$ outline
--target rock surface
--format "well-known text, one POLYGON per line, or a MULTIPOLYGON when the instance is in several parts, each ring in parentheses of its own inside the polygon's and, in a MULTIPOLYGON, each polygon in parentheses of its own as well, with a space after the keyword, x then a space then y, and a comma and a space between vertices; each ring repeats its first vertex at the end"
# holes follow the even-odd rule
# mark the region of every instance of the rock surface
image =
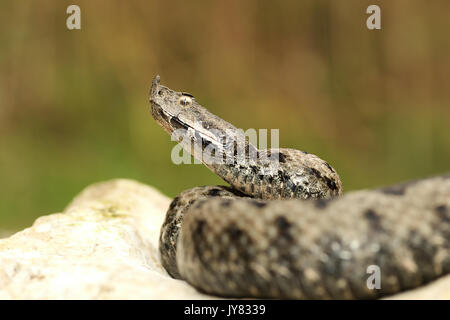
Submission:
MULTIPOLYGON (((134 181, 121 179, 95 184, 87 188, 73 200, 63 212, 42 217, 36 220, 33 226, 4 239, 0 239, 0 299, 210 299, 215 297, 202 294, 183 281, 172 279, 165 271, 159 261, 158 246, 159 230, 170 202, 170 199, 150 187, 134 181)), ((427 286, 390 297, 394 299, 450 299, 450 275, 427 286)))
POLYGON ((0 299, 188 299, 203 299, 209 297, 199 293, 183 281, 172 279, 165 271, 159 261, 158 248, 159 229, 171 200, 152 188, 134 181, 126 180, 114 180, 93 185, 86 189, 71 202, 64 212, 41 217, 32 226, 5 239, 0 239, 0 299))

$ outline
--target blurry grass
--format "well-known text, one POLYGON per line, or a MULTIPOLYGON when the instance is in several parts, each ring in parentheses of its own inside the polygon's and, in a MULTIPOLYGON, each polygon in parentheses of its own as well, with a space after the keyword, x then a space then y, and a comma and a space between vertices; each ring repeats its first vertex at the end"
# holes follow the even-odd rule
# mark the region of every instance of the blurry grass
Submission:
POLYGON ((428 3, 418 0, 378 1, 382 9, 383 31, 368 31, 365 27, 365 8, 374 1, 340 2, 329 0, 286 1, 280 4, 267 0, 187 3, 183 1, 77 1, 82 10, 82 31, 68 31, 65 27, 65 2, 49 0, 40 2, 7 0, 0 3, 0 229, 16 230, 29 225, 40 215, 61 211, 76 194, 91 183, 120 177, 135 179, 154 186, 171 197, 188 187, 224 183, 201 165, 173 165, 169 158, 174 144, 150 116, 147 96, 152 77, 159 72, 164 84, 176 89, 190 92, 213 112, 240 128, 280 128, 280 146, 301 149, 316 154, 330 162, 339 171, 346 191, 383 185, 449 171, 450 149, 450 41, 447 34, 450 1, 438 0, 428 3))

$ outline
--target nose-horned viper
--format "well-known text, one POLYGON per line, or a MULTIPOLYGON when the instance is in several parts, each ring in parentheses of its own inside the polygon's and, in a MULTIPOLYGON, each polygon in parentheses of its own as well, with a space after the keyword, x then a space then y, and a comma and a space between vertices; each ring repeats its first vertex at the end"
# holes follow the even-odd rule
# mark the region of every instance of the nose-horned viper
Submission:
POLYGON ((201 291, 221 296, 240 297, 314 299, 362 299, 375 298, 420 286, 450 271, 450 174, 378 189, 343 193, 339 175, 328 163, 314 155, 294 149, 259 150, 247 140, 241 131, 204 108, 189 94, 174 91, 161 85, 158 75, 153 82, 150 95, 151 109, 154 119, 187 150, 228 183, 231 187, 217 186, 195 187, 178 195, 170 205, 160 235, 160 252, 163 265, 172 277, 184 279, 201 291), (378 288, 368 285, 370 266, 378 268, 380 280, 378 288))

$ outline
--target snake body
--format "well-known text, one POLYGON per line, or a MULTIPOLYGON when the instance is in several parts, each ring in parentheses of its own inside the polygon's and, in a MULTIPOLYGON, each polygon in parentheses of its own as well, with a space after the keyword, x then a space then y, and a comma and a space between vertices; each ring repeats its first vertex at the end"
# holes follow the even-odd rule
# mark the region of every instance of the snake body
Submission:
POLYGON ((414 181, 377 189, 356 191, 343 194, 339 176, 329 164, 315 155, 292 149, 279 149, 259 150, 246 139, 242 132, 201 106, 192 95, 172 90, 160 84, 160 78, 156 75, 150 93, 151 112, 155 120, 187 150, 230 185, 197 187, 181 192, 171 203, 160 233, 160 252, 162 264, 172 277, 185 280, 202 292, 227 297, 283 298, 294 299, 363 299, 376 298, 420 286, 450 272, 450 174, 414 181), (368 285, 369 266, 378 266, 382 285, 376 288, 368 285), (265 161, 254 161, 250 154, 267 156, 265 161), (219 155, 225 160, 220 163, 209 161, 219 155), (195 148, 209 152, 197 155, 195 148), (243 153, 236 152, 239 145, 243 146, 243 153), (233 144, 226 139, 231 133, 233 144))

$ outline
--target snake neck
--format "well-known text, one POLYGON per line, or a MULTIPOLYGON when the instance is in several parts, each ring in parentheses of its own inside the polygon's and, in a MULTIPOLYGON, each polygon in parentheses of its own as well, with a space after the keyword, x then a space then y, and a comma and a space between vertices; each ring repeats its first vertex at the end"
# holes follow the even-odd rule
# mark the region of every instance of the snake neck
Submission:
POLYGON ((193 95, 182 92, 178 92, 161 85, 158 75, 153 81, 150 97, 152 116, 163 129, 188 152, 234 188, 249 196, 266 199, 299 198, 303 199, 314 198, 328 198, 341 194, 341 185, 338 175, 327 163, 315 156, 296 150, 285 149, 275 150, 260 150, 248 140, 243 130, 236 127, 210 112, 198 103, 193 95))

